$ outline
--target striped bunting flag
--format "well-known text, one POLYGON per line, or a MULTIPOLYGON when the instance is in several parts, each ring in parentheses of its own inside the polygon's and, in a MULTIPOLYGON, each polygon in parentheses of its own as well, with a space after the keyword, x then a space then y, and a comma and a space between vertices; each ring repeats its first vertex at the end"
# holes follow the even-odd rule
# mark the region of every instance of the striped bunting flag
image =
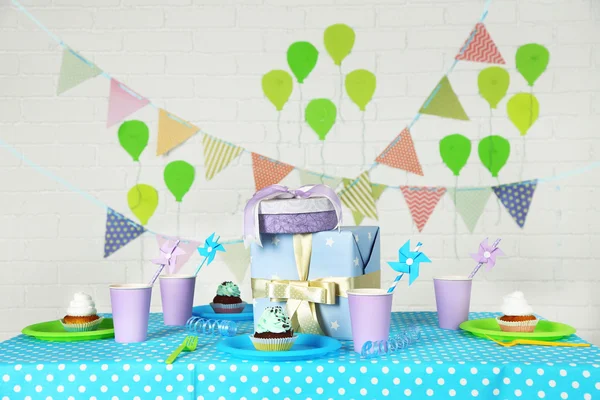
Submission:
POLYGON ((421 232, 440 199, 447 190, 443 187, 419 187, 401 186, 401 190, 407 203, 409 210, 420 233, 421 232))
MULTIPOLYGON (((375 202, 377 202, 383 193, 387 188, 387 185, 379 184, 371 184, 372 190, 372 195, 375 202)), ((357 226, 361 224, 365 217, 364 215, 357 211, 352 211, 352 213, 355 223, 357 226)), ((350 179, 349 181, 348 179, 349 183, 351 183, 350 179)))
POLYGON ((220 140, 209 135, 204 135, 203 140, 205 164, 205 169, 206 179, 210 180, 227 166, 244 151, 244 149, 229 143, 220 140))
POLYGON ((339 194, 342 203, 351 210, 360 213, 365 216, 376 220, 378 219, 376 206, 370 179, 369 174, 366 170, 356 180, 344 179, 344 189, 339 194))

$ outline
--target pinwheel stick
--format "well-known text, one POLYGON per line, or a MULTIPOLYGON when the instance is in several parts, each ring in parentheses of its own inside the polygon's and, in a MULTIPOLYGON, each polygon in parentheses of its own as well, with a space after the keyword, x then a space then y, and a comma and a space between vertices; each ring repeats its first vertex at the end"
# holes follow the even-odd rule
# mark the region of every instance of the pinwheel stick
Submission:
MULTIPOLYGON (((398 283, 402 278, 404 275, 404 273, 400 273, 395 279, 390 287, 388 288, 387 293, 393 293, 398 283)), ((414 252, 418 252, 423 243, 419 242, 415 248, 414 252)))
POLYGON ((205 257, 202 262, 197 268, 196 272, 195 272, 194 276, 197 276, 203 266, 206 262, 208 258, 209 257, 205 257))
POLYGON ((159 276, 162 272, 166 265, 167 264, 161 264, 151 279, 149 283, 149 286, 153 286, 155 282, 158 278, 159 276))
MULTIPOLYGON (((470 279, 474 278, 474 277, 479 270, 483 264, 483 262, 479 262, 474 269, 470 274, 468 277, 470 279)), ((492 245, 493 249, 496 249, 498 246, 501 240, 499 237, 492 245)))

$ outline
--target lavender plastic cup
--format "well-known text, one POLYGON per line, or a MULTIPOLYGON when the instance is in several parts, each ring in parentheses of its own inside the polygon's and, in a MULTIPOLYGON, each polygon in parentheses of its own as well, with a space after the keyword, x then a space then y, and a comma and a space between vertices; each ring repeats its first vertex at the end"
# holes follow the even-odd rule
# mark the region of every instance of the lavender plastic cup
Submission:
POLYGON ((152 287, 147 284, 121 284, 121 285, 110 285, 110 293, 115 335, 115 341, 119 343, 134 343, 146 341, 147 335, 152 287))
POLYGON ((440 277, 434 277, 434 288, 436 300, 439 327, 445 329, 458 330, 461 323, 467 321, 469 316, 472 279, 465 276, 444 276, 440 277))
POLYGON ((160 275, 160 288, 162 304, 164 324, 170 326, 185 326, 187 321, 192 317, 192 314, 196 276, 188 275, 172 274, 174 275, 160 275))
POLYGON ((390 331, 391 314, 393 293, 387 293, 387 289, 355 289, 347 291, 349 305, 352 333, 352 337, 354 344, 354 351, 360 353, 363 345, 366 341, 375 341, 388 340, 390 331))

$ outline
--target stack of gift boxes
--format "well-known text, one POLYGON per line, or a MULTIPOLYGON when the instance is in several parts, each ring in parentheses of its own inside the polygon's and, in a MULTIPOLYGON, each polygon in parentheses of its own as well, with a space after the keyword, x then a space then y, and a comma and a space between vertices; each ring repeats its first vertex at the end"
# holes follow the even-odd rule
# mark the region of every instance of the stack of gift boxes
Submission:
POLYGON ((246 206, 244 218, 244 237, 251 250, 251 280, 254 303, 254 327, 265 307, 277 305, 285 307, 292 320, 294 331, 300 333, 324 334, 339 339, 351 339, 350 316, 346 291, 355 288, 380 288, 380 235, 378 226, 341 226, 341 203, 334 191, 325 185, 305 186, 295 191, 279 185, 273 185, 257 192, 246 206))

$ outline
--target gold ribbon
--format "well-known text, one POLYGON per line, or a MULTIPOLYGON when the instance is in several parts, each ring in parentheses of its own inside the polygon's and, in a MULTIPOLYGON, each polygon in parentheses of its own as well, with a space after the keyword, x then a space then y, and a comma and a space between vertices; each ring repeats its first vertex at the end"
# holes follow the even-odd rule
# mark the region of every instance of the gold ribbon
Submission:
POLYGON ((323 334, 317 319, 315 304, 336 304, 336 296, 347 297, 347 291, 356 288, 378 288, 380 284, 380 270, 368 274, 354 277, 336 277, 320 278, 308 281, 308 277, 312 247, 312 234, 297 234, 293 235, 294 252, 299 280, 285 280, 253 278, 251 281, 253 298, 269 298, 274 302, 287 302, 287 311, 292 321, 292 325, 295 331, 305 333, 323 334))

